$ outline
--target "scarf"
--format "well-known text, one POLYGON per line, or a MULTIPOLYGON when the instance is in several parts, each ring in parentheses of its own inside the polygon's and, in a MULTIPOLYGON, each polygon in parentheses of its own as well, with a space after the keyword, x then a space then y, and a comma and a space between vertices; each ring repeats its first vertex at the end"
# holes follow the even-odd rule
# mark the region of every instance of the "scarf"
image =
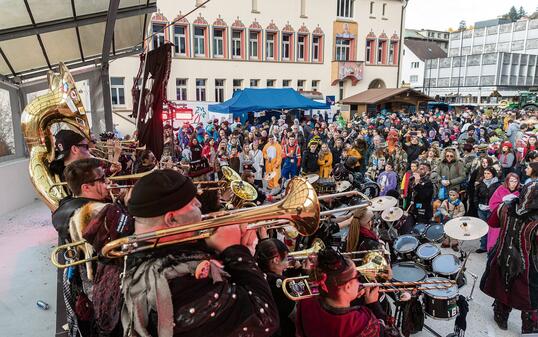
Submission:
MULTIPOLYGON (((171 292, 168 280, 190 275, 194 275, 200 262, 208 258, 206 254, 191 254, 187 259, 169 255, 161 258, 149 259, 141 263, 127 272, 123 280, 122 290, 125 298, 125 302, 122 312, 122 324, 124 328, 124 336, 130 336, 151 337, 147 329, 150 312, 155 311, 158 317, 158 337, 172 337, 174 326, 174 313, 171 292)), ((210 260, 210 276, 214 282, 221 282, 224 276, 229 276, 215 261, 210 260)))
POLYGON ((360 237, 363 237, 374 240, 379 241, 379 237, 371 230, 363 226, 360 226, 360 237))
POLYGON ((449 203, 456 207, 460 205, 461 204, 461 200, 459 198, 453 201, 449 199, 449 203))
POLYGON ((497 182, 498 182, 498 178, 496 177, 494 177, 490 179, 484 179, 482 180, 484 183, 488 188, 493 184, 497 182))

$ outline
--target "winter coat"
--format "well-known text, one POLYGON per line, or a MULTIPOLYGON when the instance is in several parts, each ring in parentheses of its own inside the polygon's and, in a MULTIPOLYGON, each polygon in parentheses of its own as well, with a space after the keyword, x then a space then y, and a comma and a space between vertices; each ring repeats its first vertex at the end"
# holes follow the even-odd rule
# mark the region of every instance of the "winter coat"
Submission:
POLYGON ((318 164, 320 168, 319 173, 320 178, 329 178, 330 175, 332 170, 332 163, 333 159, 332 154, 330 151, 326 153, 320 158, 318 156, 318 164))
POLYGON ((451 219, 461 217, 465 215, 465 208, 464 203, 460 201, 458 205, 457 206, 453 204, 448 200, 450 199, 445 199, 442 203, 439 210, 441 213, 447 216, 451 219))
POLYGON ((474 201, 475 205, 489 205, 490 199, 496 190, 501 184, 497 177, 493 177, 491 183, 488 187, 484 181, 482 181, 477 185, 475 190, 474 201))
POLYGON ((466 178, 465 173, 465 169, 463 161, 461 161, 456 150, 456 157, 452 162, 447 162, 445 158, 445 151, 443 151, 441 158, 444 158, 439 164, 436 172, 439 177, 439 189, 442 185, 441 182, 443 178, 450 181, 450 184, 447 186, 448 190, 453 189, 460 190, 460 184, 464 182, 466 178))
POLYGON ((318 157, 318 153, 316 152, 312 153, 310 150, 306 150, 308 151, 305 151, 302 158, 303 158, 302 165, 303 173, 308 174, 315 174, 319 173, 318 157))

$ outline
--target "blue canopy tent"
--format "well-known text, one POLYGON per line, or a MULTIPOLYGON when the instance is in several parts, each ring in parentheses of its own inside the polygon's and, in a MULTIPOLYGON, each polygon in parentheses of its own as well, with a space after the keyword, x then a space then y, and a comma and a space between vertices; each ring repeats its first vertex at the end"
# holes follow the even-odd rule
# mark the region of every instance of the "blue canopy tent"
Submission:
POLYGON ((275 88, 259 89, 247 88, 236 92, 232 98, 222 103, 209 105, 208 110, 219 113, 233 114, 234 119, 239 117, 243 123, 248 117, 248 113, 268 110, 297 109, 331 109, 328 105, 314 101, 301 95, 300 93, 293 89, 289 88, 273 89, 275 88))

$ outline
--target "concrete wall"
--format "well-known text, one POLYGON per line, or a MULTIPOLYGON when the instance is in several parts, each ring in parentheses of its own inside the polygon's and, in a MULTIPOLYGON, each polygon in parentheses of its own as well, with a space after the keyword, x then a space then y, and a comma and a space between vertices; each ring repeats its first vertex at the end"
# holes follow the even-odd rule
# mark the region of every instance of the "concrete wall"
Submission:
POLYGON ((0 186, 2 186, 2 191, 0 194, 0 216, 30 204, 35 201, 38 197, 30 181, 28 170, 28 159, 19 159, 1 163, 0 164, 0 186))
POLYGON ((408 84, 413 88, 422 88, 424 81, 424 71, 425 63, 420 59, 406 46, 404 46, 402 63, 401 64, 401 80, 408 84), (412 68, 411 66, 413 62, 418 62, 419 66, 418 68, 412 68), (411 83, 411 76, 417 76, 417 80, 411 83))

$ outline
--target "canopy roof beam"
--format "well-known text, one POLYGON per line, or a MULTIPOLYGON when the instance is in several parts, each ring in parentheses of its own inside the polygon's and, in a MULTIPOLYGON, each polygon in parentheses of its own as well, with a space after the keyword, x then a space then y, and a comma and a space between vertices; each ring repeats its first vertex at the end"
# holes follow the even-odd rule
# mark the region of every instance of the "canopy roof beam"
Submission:
MULTIPOLYGON (((41 34, 37 33, 36 36, 46 62, 50 70, 51 68, 51 64, 45 48, 40 35, 41 34)), ((24 0, 25 5, 26 9, 31 21, 34 28, 36 27, 36 23, 34 18, 30 7, 28 3, 28 0, 24 0)))
MULTIPOLYGON (((103 11, 105 12, 94 13, 86 15, 57 20, 29 25, 0 30, 0 41, 4 41, 51 32, 66 29, 84 26, 107 21, 108 11, 103 11)), ((156 3, 147 3, 144 5, 132 6, 118 9, 116 17, 118 19, 141 15, 150 14, 157 10, 156 3)), ((27 4, 27 10, 31 13, 29 6, 27 4)), ((31 22, 34 22, 33 17, 31 22)))
MULTIPOLYGON (((79 27, 77 26, 76 25, 75 29, 77 37, 77 41, 82 62, 83 61, 85 61, 82 45, 80 35, 79 27)), ((77 16, 76 11, 75 0, 71 0, 71 5, 73 17, 76 22, 77 20, 77 16)))

